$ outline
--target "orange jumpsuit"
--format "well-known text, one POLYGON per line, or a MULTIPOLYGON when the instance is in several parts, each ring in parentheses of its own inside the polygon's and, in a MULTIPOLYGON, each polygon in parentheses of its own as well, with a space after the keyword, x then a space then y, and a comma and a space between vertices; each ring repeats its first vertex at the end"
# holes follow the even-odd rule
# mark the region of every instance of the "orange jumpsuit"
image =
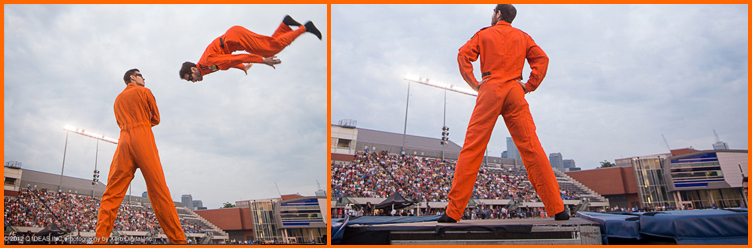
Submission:
POLYGON ((226 70, 230 68, 236 68, 244 70, 244 63, 262 63, 264 57, 271 57, 282 51, 285 47, 292 43, 295 39, 306 31, 305 27, 301 26, 296 30, 292 30, 289 26, 282 23, 277 29, 271 37, 256 34, 241 26, 232 26, 224 35, 217 38, 207 47, 197 65, 202 75, 205 75, 220 70, 226 70), (250 54, 231 54, 235 51, 241 51, 242 50, 250 54))
POLYGON ((563 202, 560 195, 558 183, 545 153, 535 132, 536 128, 529 110, 528 104, 524 97, 525 91, 517 80, 521 80, 525 59, 527 59, 532 71, 525 87, 528 92, 536 89, 545 76, 548 65, 548 57, 535 43, 529 35, 511 26, 508 22, 498 21, 496 25, 482 29, 475 34, 464 46, 459 49, 458 60, 460 72, 469 85, 478 90, 478 97, 468 127, 465 141, 459 156, 450 193, 446 214, 453 219, 460 220, 471 196, 484 153, 499 115, 503 116, 512 138, 520 153, 524 165, 528 172, 528 178, 544 204, 548 215, 551 216, 564 210, 563 202), (485 82, 481 84, 474 78, 472 62, 476 61, 480 54, 481 68, 485 82))
POLYGON ((109 237, 113 228, 117 215, 118 209, 137 168, 140 168, 145 180, 150 201, 162 229, 173 244, 186 243, 186 239, 168 188, 166 184, 156 145, 151 127, 159 124, 160 120, 159 114, 155 99, 149 89, 131 82, 118 96, 115 101, 114 110, 116 119, 121 131, 117 146, 110 169, 107 186, 100 204, 96 232, 97 243, 106 243, 105 239, 109 237))

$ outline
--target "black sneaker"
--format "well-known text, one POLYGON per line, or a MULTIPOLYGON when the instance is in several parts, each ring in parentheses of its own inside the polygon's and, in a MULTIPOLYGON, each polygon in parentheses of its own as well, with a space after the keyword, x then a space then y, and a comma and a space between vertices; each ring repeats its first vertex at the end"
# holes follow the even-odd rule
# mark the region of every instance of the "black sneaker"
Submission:
POLYGON ((317 36, 317 38, 321 40, 322 39, 322 35, 321 33, 310 20, 303 26, 306 28, 306 32, 309 32, 317 36))
POLYGON ((450 217, 445 213, 436 221, 439 223, 457 223, 457 220, 455 220, 450 217))
POLYGON ((568 220, 570 217, 568 213, 567 214, 566 210, 565 210, 561 212, 556 214, 554 218, 554 219, 558 221, 561 220, 568 220))
POLYGON ((286 15, 283 20, 283 24, 287 25, 288 26, 301 26, 301 24, 300 23, 296 21, 288 15, 286 15))

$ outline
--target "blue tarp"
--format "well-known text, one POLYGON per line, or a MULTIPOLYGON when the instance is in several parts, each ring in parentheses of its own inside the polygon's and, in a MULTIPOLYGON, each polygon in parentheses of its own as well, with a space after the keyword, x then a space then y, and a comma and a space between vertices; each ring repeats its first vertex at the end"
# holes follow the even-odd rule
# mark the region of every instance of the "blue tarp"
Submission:
POLYGON ((331 219, 332 226, 331 230, 332 234, 331 236, 332 244, 340 244, 344 234, 344 229, 348 224, 349 220, 349 216, 344 217, 346 218, 340 219, 331 219))
POLYGON ((670 238, 675 240, 678 245, 748 245, 747 237, 748 231, 747 225, 748 221, 747 209, 710 209, 706 210, 665 211, 642 213, 625 213, 621 212, 613 213, 578 212, 576 216, 600 223, 604 244, 608 244, 608 238, 634 239, 638 240, 653 237, 670 238))

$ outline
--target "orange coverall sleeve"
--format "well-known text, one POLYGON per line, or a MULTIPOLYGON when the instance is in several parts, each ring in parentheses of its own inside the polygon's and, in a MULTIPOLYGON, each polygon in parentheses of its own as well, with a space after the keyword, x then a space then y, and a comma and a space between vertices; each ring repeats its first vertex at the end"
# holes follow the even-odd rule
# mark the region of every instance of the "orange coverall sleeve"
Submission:
POLYGON ((533 44, 527 49, 526 57, 531 68, 531 72, 526 85, 525 86, 527 92, 531 92, 537 89, 543 79, 546 75, 549 62, 549 59, 542 49, 527 35, 527 39, 529 40, 529 44, 533 44))
POLYGON ((258 55, 252 54, 214 54, 207 57, 207 64, 213 65, 217 65, 220 70, 227 70, 231 68, 244 69, 243 63, 263 63, 263 57, 258 55))
POLYGON ((160 118, 159 111, 157 106, 156 101, 151 91, 147 89, 147 102, 150 112, 151 117, 150 120, 151 126, 155 126, 159 124, 160 122, 160 118))
POLYGON ((477 32, 468 42, 459 49, 458 58, 458 62, 460 73, 463 78, 473 89, 478 90, 479 84, 474 75, 472 62, 477 61, 480 53, 480 48, 478 43, 479 38, 477 32))

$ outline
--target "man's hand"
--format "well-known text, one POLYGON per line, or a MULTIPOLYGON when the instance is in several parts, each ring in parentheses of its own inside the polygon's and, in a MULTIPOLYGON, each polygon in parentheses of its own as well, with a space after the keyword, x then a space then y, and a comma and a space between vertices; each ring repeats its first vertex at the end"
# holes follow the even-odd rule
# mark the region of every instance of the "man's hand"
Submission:
POLYGON ((518 80, 520 79, 516 80, 523 88, 524 93, 529 93, 526 88, 525 83, 522 82, 522 80, 518 80))
POLYGON ((275 56, 271 57, 263 58, 263 63, 272 67, 275 69, 276 69, 275 64, 280 64, 281 62, 280 60, 275 57, 277 56, 275 56))
POLYGON ((247 64, 245 64, 245 66, 244 71, 247 76, 247 70, 249 70, 252 66, 254 64, 249 63, 247 64))
POLYGON ((484 83, 489 79, 487 78, 485 79, 484 79, 480 82, 478 84, 475 88, 474 86, 474 89, 477 93, 479 90, 479 89, 483 83, 484 83))

